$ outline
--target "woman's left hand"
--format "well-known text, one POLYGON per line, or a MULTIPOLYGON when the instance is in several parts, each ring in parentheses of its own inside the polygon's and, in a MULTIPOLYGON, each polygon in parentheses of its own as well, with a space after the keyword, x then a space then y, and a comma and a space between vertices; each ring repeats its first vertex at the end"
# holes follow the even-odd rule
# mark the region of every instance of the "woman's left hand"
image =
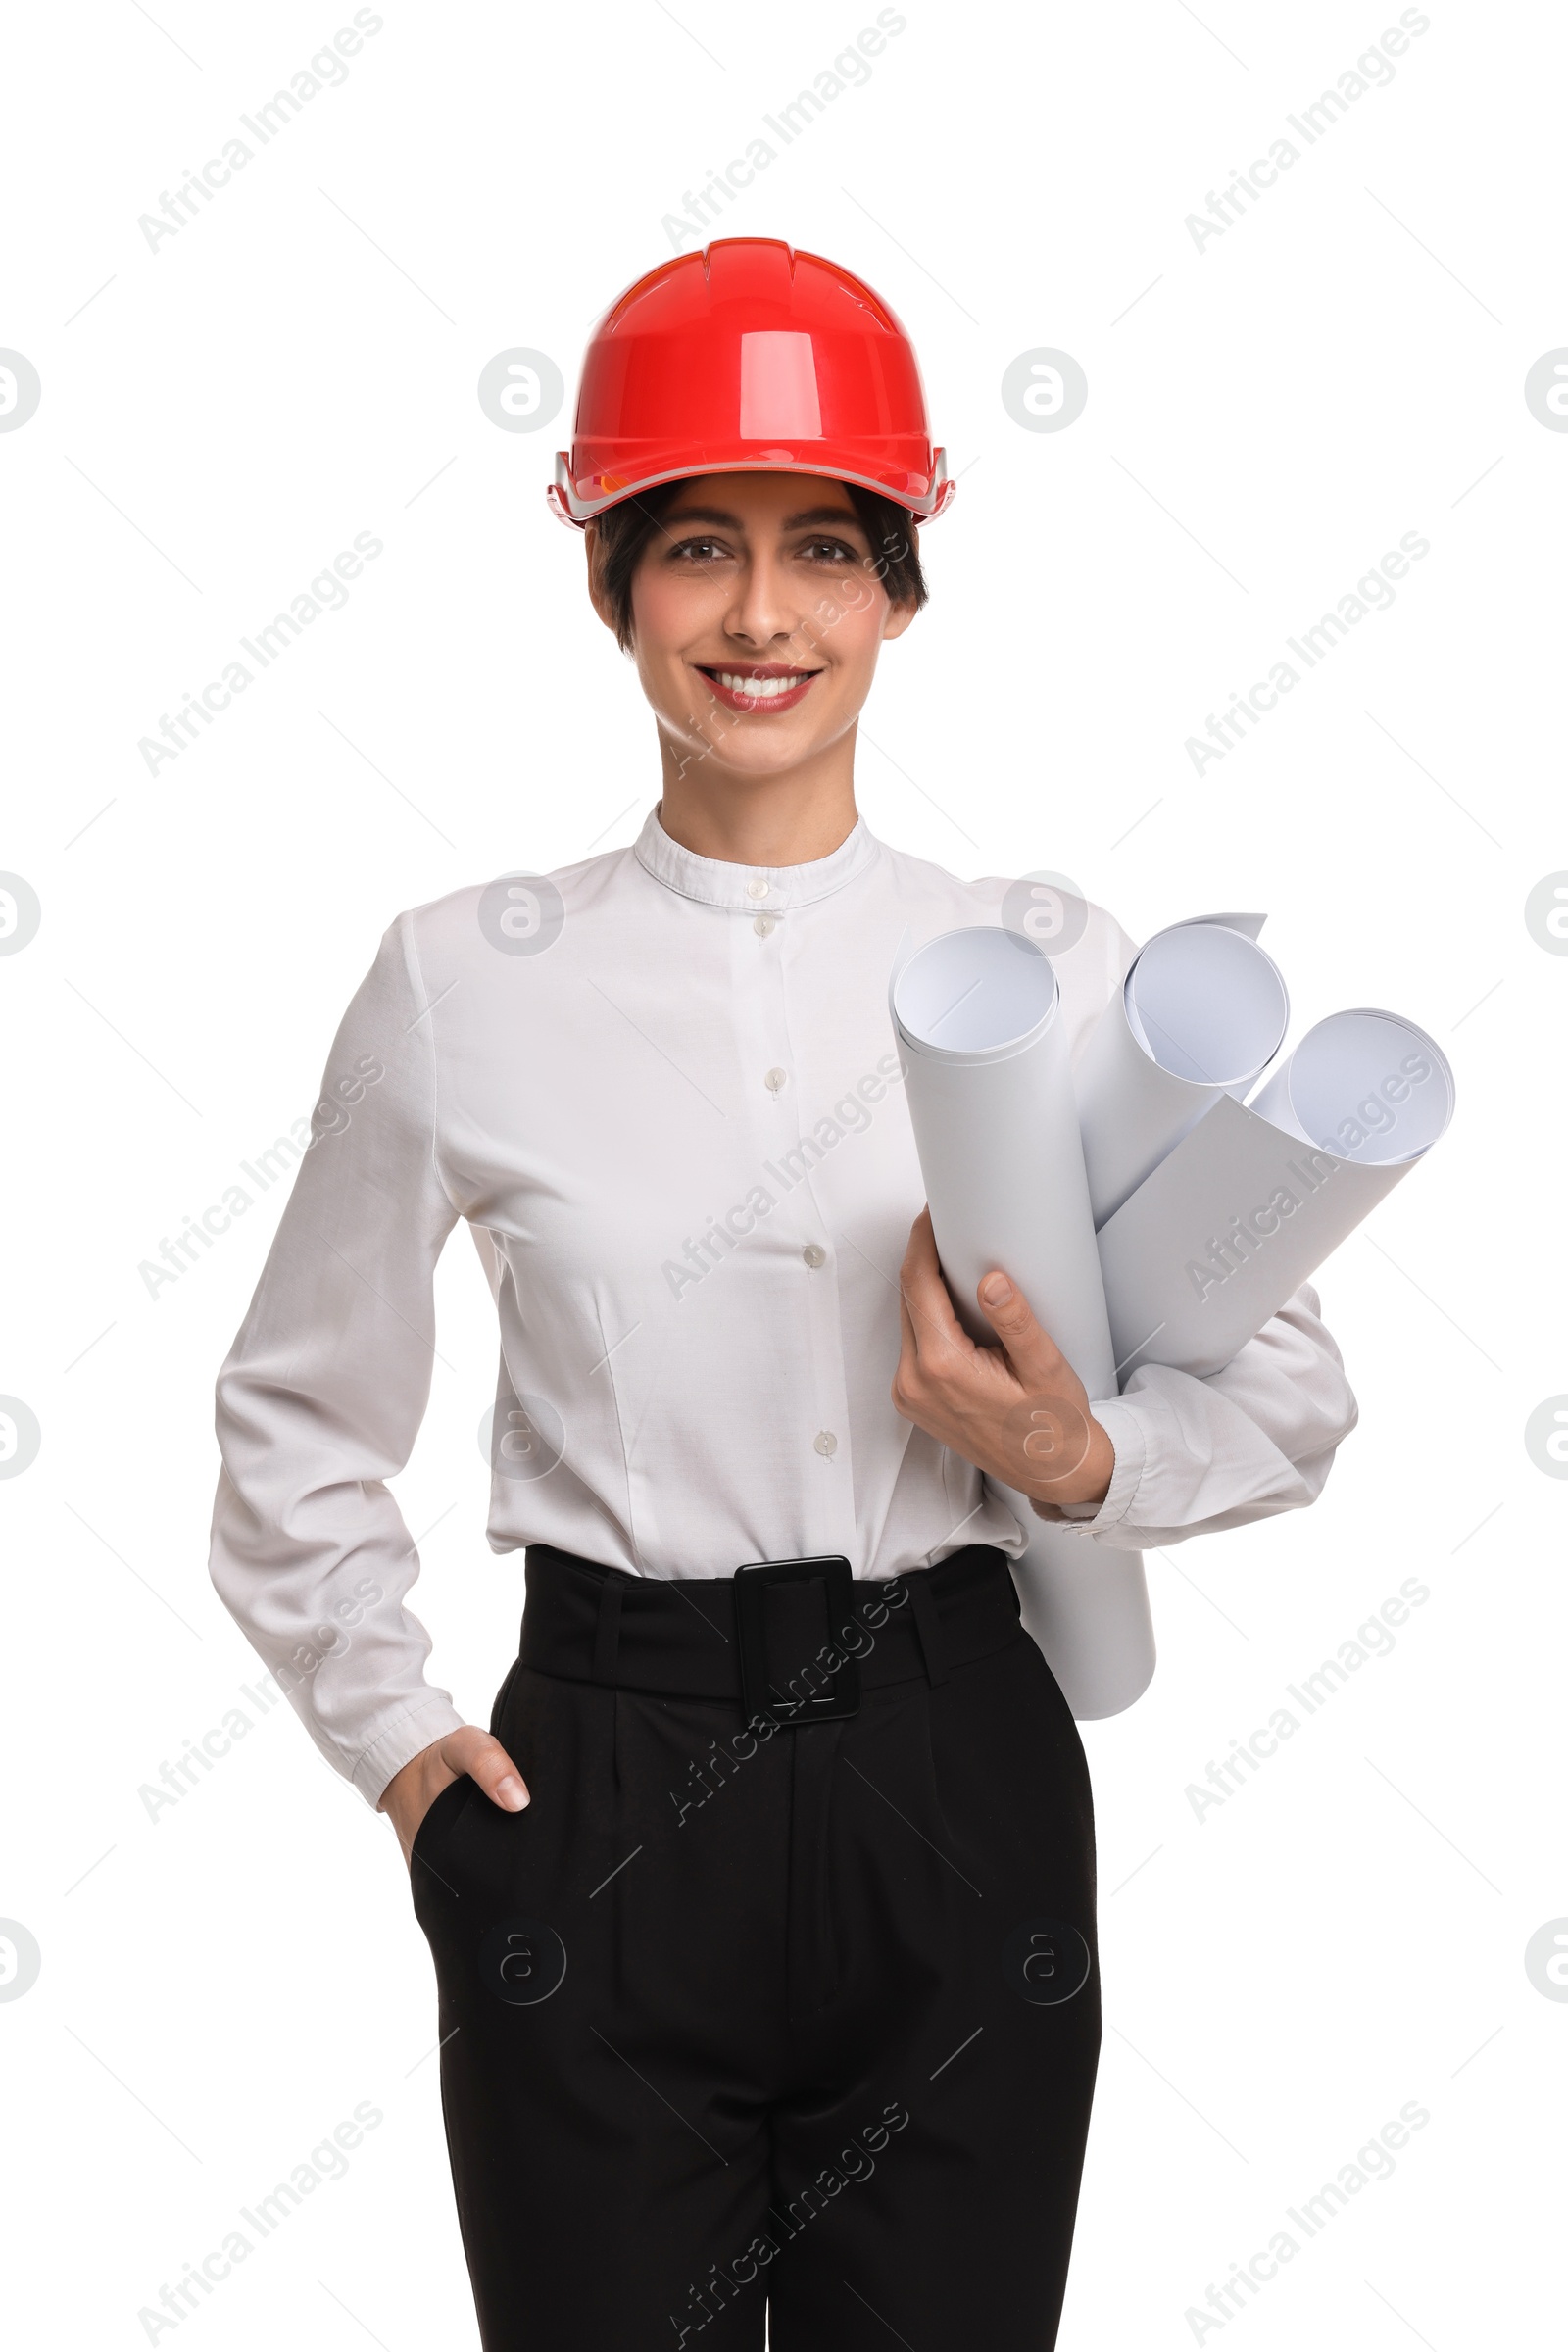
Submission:
POLYGON ((1070 1364, 1037 1321, 1022 1294, 1001 1269, 987 1274, 979 1286, 979 1304, 1001 1345, 977 1346, 958 1323, 940 1266, 928 1208, 914 1222, 901 1273, 902 1350, 891 1393, 897 1411, 993 1478, 1029 1495, 1040 1517, 1058 1518, 1061 1506, 1102 1502, 1115 1465, 1109 1435, 1093 1419, 1086 1391, 1070 1364))

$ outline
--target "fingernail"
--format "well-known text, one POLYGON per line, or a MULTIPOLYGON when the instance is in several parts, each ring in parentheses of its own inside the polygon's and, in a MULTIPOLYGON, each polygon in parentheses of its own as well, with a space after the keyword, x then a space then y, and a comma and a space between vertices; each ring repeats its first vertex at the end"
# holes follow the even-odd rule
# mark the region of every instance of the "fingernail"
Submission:
POLYGON ((507 1810, 522 1810, 530 1801, 528 1793, 520 1780, 514 1775, 507 1775, 498 1783, 496 1794, 499 1801, 507 1810))
POLYGON ((997 1271, 988 1275, 979 1286, 979 1296, 981 1302, 989 1306, 1002 1306, 1009 1300, 1012 1295, 1012 1285, 1003 1272, 997 1271))

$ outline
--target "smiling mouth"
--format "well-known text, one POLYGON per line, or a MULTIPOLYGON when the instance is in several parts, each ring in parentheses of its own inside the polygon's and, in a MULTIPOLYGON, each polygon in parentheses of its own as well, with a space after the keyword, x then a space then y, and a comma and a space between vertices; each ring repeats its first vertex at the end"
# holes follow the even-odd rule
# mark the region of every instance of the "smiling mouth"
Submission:
POLYGON ((697 664, 716 698, 727 707, 744 712, 769 712, 796 706, 821 671, 808 670, 785 664, 745 665, 741 666, 697 664))

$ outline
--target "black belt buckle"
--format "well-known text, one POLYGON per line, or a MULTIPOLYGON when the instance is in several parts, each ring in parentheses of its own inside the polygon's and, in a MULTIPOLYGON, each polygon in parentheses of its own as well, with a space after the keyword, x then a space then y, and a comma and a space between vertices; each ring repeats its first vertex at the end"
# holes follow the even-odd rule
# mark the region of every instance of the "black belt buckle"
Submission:
POLYGON ((854 1615, 853 1573, 849 1559, 841 1554, 744 1565, 734 1570, 734 1610, 740 1655, 742 1696, 748 1724, 761 1717, 782 1728, 854 1717, 859 1708, 860 1685, 858 1661, 846 1645, 854 1615), (769 1669, 764 1609, 766 1589, 773 1584, 817 1581, 824 1585, 826 1641, 822 1647, 836 1661, 831 1671, 822 1663, 822 1649, 804 1663, 789 1685, 781 1685, 769 1669))

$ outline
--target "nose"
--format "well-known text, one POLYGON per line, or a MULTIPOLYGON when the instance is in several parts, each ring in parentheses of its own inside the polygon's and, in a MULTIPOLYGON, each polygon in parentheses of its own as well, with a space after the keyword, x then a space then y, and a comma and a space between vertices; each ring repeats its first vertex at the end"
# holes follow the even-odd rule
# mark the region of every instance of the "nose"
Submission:
POLYGON ((769 550, 755 551, 738 581, 735 600, 725 617, 725 633, 733 640, 760 654, 768 650, 775 654, 796 634, 804 617, 799 596, 786 571, 769 550))

